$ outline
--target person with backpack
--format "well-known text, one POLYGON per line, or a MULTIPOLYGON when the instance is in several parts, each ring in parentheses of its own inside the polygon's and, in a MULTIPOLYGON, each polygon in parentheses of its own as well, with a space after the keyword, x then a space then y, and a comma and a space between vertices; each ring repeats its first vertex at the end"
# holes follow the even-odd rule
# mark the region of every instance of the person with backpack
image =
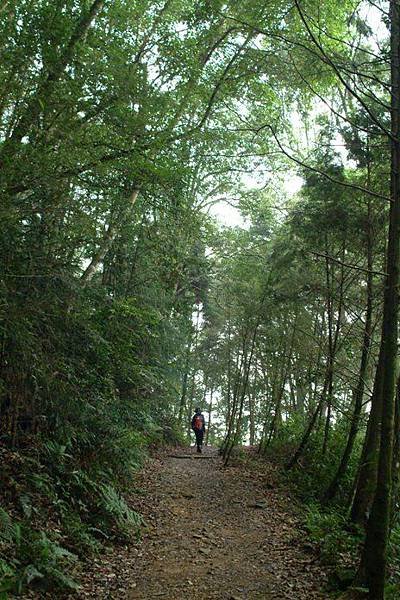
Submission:
POLYGON ((194 415, 191 422, 191 427, 195 434, 196 438, 197 452, 201 454, 202 450, 203 441, 205 430, 205 419, 199 407, 196 407, 194 415))

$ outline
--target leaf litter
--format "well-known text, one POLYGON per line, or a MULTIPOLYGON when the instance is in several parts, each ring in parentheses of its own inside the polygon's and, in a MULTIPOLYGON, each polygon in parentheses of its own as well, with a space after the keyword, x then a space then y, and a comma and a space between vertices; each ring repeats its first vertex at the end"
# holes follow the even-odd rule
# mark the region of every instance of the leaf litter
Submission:
POLYGON ((71 595, 60 595, 59 598, 82 599, 150 600, 155 597, 170 600, 184 600, 199 596, 208 600, 326 600, 329 595, 326 591, 327 576, 307 540, 294 504, 287 490, 280 484, 275 467, 263 460, 245 460, 224 468, 215 448, 205 448, 205 455, 212 460, 196 460, 189 454, 191 460, 176 460, 173 455, 165 453, 151 459, 135 480, 135 487, 130 500, 133 508, 143 515, 144 523, 141 539, 124 546, 108 546, 99 557, 88 559, 84 572, 80 574, 82 584, 79 591, 71 595))

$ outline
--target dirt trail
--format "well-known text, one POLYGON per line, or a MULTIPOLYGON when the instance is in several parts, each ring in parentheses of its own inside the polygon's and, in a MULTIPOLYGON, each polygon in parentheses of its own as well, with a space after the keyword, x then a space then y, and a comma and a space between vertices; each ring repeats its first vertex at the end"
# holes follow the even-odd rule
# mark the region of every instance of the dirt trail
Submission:
POLYGON ((94 573, 90 573, 79 597, 104 599, 115 598, 128 600, 161 598, 167 600, 204 599, 238 600, 273 599, 312 600, 328 598, 328 594, 321 591, 325 578, 308 547, 286 492, 275 485, 273 467, 260 461, 255 469, 242 464, 224 469, 215 449, 206 449, 200 457, 191 450, 182 452, 190 458, 177 458, 169 456, 153 461, 145 471, 139 484, 142 488, 134 500, 144 516, 147 526, 141 543, 99 560, 94 573))

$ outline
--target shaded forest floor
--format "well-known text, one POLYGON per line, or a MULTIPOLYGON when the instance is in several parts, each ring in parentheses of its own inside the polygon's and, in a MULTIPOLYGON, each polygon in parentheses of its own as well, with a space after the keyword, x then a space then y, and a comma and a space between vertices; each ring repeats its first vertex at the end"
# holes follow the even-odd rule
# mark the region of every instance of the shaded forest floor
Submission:
POLYGON ((327 580, 301 528, 294 504, 279 480, 273 466, 263 461, 240 460, 225 470, 215 449, 206 448, 201 456, 194 454, 194 449, 178 450, 151 460, 138 478, 132 502, 137 510, 142 513, 146 524, 141 542, 98 557, 84 576, 81 591, 72 597, 104 599, 153 599, 180 600, 197 598, 238 600, 267 599, 317 600, 329 597, 323 590, 327 580))

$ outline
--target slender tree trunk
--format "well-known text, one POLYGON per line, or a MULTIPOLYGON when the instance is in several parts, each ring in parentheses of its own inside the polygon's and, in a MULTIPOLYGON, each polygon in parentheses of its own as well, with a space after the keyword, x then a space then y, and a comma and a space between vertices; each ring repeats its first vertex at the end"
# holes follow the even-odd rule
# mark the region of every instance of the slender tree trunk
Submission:
POLYGON ((210 392, 210 397, 208 413, 208 423, 205 441, 205 445, 208 445, 210 432, 212 415, 213 401, 213 394, 214 390, 212 388, 210 392))
POLYGON ((258 453, 260 454, 264 451, 265 439, 267 431, 271 408, 269 394, 269 389, 270 387, 269 382, 269 378, 267 375, 266 365, 261 362, 262 373, 263 377, 263 385, 265 402, 264 403, 264 410, 263 425, 258 446, 258 453))
POLYGON ((187 344, 184 370, 182 384, 182 389, 180 401, 178 417, 178 421, 181 427, 184 424, 182 423, 186 404, 187 393, 189 372, 190 372, 190 363, 191 349, 192 337, 193 333, 191 329, 189 336, 187 344))
MULTIPOLYGON (((298 408, 298 401, 296 393, 296 386, 293 373, 289 373, 289 375, 288 379, 290 392, 291 408, 291 412, 293 413, 297 412, 298 408)), ((293 370, 296 371, 295 367, 293 370)))
POLYGON ((328 380, 326 375, 324 387, 320 399, 315 409, 309 422, 308 426, 298 447, 296 451, 291 459, 286 466, 286 470, 291 470, 298 462, 307 446, 309 439, 314 428, 323 405, 324 404, 327 390, 328 380))
POLYGON ((395 391, 397 367, 398 319, 399 297, 400 231, 400 60, 400 0, 390 0, 391 33, 391 198, 387 258, 387 273, 384 300, 382 339, 384 361, 382 391, 383 396, 377 486, 366 530, 366 538, 362 562, 365 566, 366 578, 370 600, 384 600, 384 593, 387 559, 387 550, 390 531, 393 452, 395 405, 395 391))
POLYGON ((357 481, 353 500, 350 513, 350 518, 351 522, 358 525, 365 526, 368 518, 373 500, 376 487, 377 475, 377 465, 379 444, 380 424, 382 407, 381 406, 383 400, 381 388, 383 380, 383 347, 381 343, 380 352, 375 376, 374 387, 371 399, 371 406, 364 443, 357 476, 357 481))
MULTIPOLYGON (((191 390, 189 396, 189 403, 187 415, 188 437, 190 441, 192 432, 191 427, 191 421, 193 410, 193 402, 195 394, 196 378, 197 370, 196 363, 192 370, 192 375, 191 390)), ((195 329, 194 338, 194 344, 192 354, 196 357, 198 342, 199 327, 200 313, 200 305, 197 306, 195 329)))
MULTIPOLYGON (((322 344, 319 344, 318 349, 318 353, 315 366, 314 377, 314 389, 310 389, 309 401, 307 407, 307 413, 310 419, 314 413, 314 410, 317 405, 319 382, 321 370, 323 359, 323 348, 322 344)), ((321 322, 319 322, 318 315, 315 324, 314 333, 315 337, 319 336, 321 339, 324 337, 325 325, 325 310, 322 310, 321 318, 321 322)))
POLYGON ((251 447, 255 444, 255 406, 257 394, 256 390, 257 380, 257 362, 256 360, 255 369, 255 374, 253 384, 253 394, 249 393, 249 441, 251 447))
POLYGON ((274 412, 272 420, 270 424, 269 432, 268 437, 265 443, 265 449, 269 446, 271 442, 277 435, 281 425, 282 417, 281 405, 282 399, 286 378, 286 372, 283 362, 282 367, 279 377, 273 386, 273 395, 272 399, 274 407, 274 412))
MULTIPOLYGON (((371 216, 371 199, 368 198, 367 248, 367 298, 363 339, 360 365, 357 386, 354 393, 354 409, 348 437, 346 445, 338 468, 335 475, 325 493, 323 501, 328 502, 334 498, 347 469, 353 449, 359 426, 362 408, 368 361, 371 343, 372 327, 373 295, 373 276, 372 272, 373 266, 373 242, 371 216)), ((367 184, 369 184, 369 174, 367 184)))
MULTIPOLYGON (((314 429, 318 419, 320 420, 326 400, 329 383, 331 380, 331 374, 332 366, 328 355, 327 363, 325 371, 324 384, 319 400, 316 404, 316 397, 313 402, 313 411, 311 414, 309 421, 299 445, 291 459, 288 462, 286 466, 286 470, 291 470, 296 465, 303 454, 308 444, 311 435, 314 429)), ((315 390, 315 396, 318 392, 318 388, 316 385, 315 390)), ((325 312, 323 312, 323 324, 324 322, 324 316, 325 312)))
POLYGON ((248 360, 244 367, 244 380, 242 386, 239 409, 239 413, 238 415, 236 429, 232 442, 228 444, 227 451, 225 454, 225 460, 224 465, 227 465, 231 455, 233 448, 239 441, 244 404, 244 401, 247 393, 249 377, 251 368, 252 360, 254 353, 255 345, 257 334, 261 319, 261 317, 259 317, 255 326, 252 338, 250 352, 248 360))
MULTIPOLYGON (((285 362, 282 361, 282 370, 279 378, 278 389, 275 404, 274 415, 272 420, 268 437, 263 448, 267 448, 273 439, 277 437, 279 432, 282 421, 282 401, 284 394, 286 382, 289 375, 292 358, 293 348, 297 322, 298 314, 296 314, 292 329, 290 345, 285 362)), ((275 383, 274 388, 275 390, 275 383)))
MULTIPOLYGON (((327 412, 325 424, 324 435, 322 450, 322 454, 325 455, 327 450, 331 418, 333 390, 334 364, 341 326, 343 302, 344 266, 345 251, 346 245, 346 240, 344 238, 342 248, 342 263, 340 271, 339 296, 335 329, 333 332, 334 305, 333 292, 333 273, 330 273, 329 264, 329 259, 327 259, 326 266, 327 293, 328 295, 327 307, 328 317, 328 337, 329 341, 328 356, 328 374, 327 397, 327 412)), ((326 244, 326 251, 327 257, 329 252, 327 241, 326 244)))
POLYGON ((395 432, 394 439, 393 462, 392 470, 393 478, 393 487, 392 498, 393 496, 392 507, 391 522, 392 526, 397 514, 396 509, 398 505, 400 485, 400 377, 398 377, 396 389, 395 410, 395 432))
POLYGON ((242 347, 242 351, 240 360, 240 364, 236 375, 233 393, 232 405, 232 409, 229 418, 228 428, 226 434, 224 441, 221 448, 221 452, 225 460, 229 448, 231 443, 231 439, 234 427, 234 424, 237 411, 239 394, 242 383, 242 368, 244 371, 245 367, 247 358, 246 354, 247 354, 246 346, 247 338, 247 333, 246 331, 243 338, 242 347))
MULTIPOLYGON (((270 383, 270 406, 267 406, 265 413, 265 419, 263 427, 263 430, 259 446, 259 453, 265 452, 270 441, 271 429, 273 427, 276 410, 276 389, 278 384, 279 366, 281 363, 281 353, 283 352, 285 343, 285 333, 283 333, 280 338, 278 351, 274 353, 273 372, 269 379, 270 383), (272 408, 274 412, 271 419, 272 408)), ((264 373, 264 381, 265 379, 265 371, 264 373)))
MULTIPOLYGON (((247 391, 250 372, 255 346, 257 336, 262 317, 262 308, 263 308, 267 293, 269 280, 267 279, 259 304, 257 320, 254 327, 250 347, 249 359, 247 361, 247 353, 242 352, 244 357, 243 368, 243 379, 240 399, 239 412, 236 425, 236 430, 232 441, 231 436, 234 420, 233 418, 231 421, 229 434, 226 439, 223 452, 225 466, 227 465, 233 448, 238 442, 241 429, 241 425, 244 403, 247 391)), ((247 338, 247 334, 246 332, 245 341, 247 338)))
POLYGON ((327 234, 325 234, 325 252, 326 256, 325 263, 326 288, 327 298, 326 303, 327 309, 328 331, 328 346, 327 369, 327 376, 328 380, 326 386, 327 405, 322 408, 326 409, 326 413, 322 452, 323 456, 326 452, 327 446, 331 412, 331 405, 333 390, 333 310, 333 291, 332 287, 333 275, 330 270, 334 267, 330 264, 329 257, 329 251, 327 238, 327 234))
POLYGON ((332 403, 333 393, 333 365, 332 358, 330 355, 328 365, 328 379, 327 392, 326 417, 325 422, 323 442, 322 449, 322 455, 325 455, 327 450, 330 426, 331 416, 332 403))
POLYGON ((228 426, 231 406, 231 385, 232 373, 231 356, 232 352, 231 343, 231 328, 230 309, 228 309, 228 353, 227 376, 227 394, 226 392, 227 400, 227 415, 228 417, 226 421, 228 426))

